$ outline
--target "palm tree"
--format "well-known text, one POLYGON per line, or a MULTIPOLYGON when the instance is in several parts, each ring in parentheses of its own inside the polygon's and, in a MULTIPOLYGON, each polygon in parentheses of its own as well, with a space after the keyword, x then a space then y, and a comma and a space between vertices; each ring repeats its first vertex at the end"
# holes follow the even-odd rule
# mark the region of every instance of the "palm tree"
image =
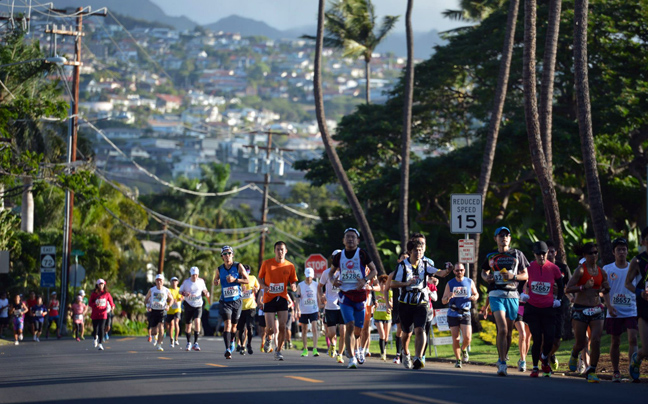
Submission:
POLYGON ((319 0, 317 33, 316 38, 314 69, 314 90, 316 113, 317 121, 327 155, 334 171, 345 193, 355 217, 364 236, 369 254, 375 263, 379 273, 384 273, 384 268, 380 259, 371 229, 363 211, 359 201, 348 178, 333 144, 332 138, 328 131, 326 124, 324 110, 321 75, 322 71, 321 63, 324 38, 324 10, 325 0, 319 0))
MULTIPOLYGON (((371 0, 339 0, 331 4, 330 8, 325 14, 325 23, 327 34, 324 38, 324 46, 343 50, 343 56, 357 58, 363 56, 365 64, 366 94, 366 102, 370 104, 370 64, 374 50, 393 28, 399 17, 395 16, 385 16, 381 25, 377 28, 375 11, 371 0)), ((305 35, 301 38, 316 40, 311 36, 305 35)))
POLYGON ((594 144, 591 111, 588 77, 587 36, 588 20, 588 0, 575 0, 574 27, 574 69, 577 104, 577 112, 581 142, 581 147, 586 178, 591 217, 598 245, 602 250, 602 258, 604 262, 610 262, 614 260, 610 240, 606 215, 605 214, 597 168, 596 152, 594 144))
POLYGON ((407 5, 406 17, 407 59, 404 96, 403 115, 402 154, 401 162, 400 207, 400 217, 399 221, 401 245, 404 252, 409 238, 408 208, 409 188, 409 176, 411 133, 412 114, 414 75, 413 65, 414 49, 411 16, 413 5, 413 0, 408 0, 407 5))
POLYGON ((505 1, 501 0, 459 0, 459 9, 452 10, 452 9, 445 10, 442 14, 445 17, 450 19, 468 22, 478 22, 483 20, 491 13, 497 9, 501 8, 505 1))

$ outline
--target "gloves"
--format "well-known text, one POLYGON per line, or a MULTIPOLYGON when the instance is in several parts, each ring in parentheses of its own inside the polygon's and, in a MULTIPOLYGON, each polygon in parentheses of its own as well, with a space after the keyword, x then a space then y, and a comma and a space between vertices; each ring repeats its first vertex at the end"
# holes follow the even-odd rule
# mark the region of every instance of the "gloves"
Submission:
POLYGON ((556 298, 553 302, 553 308, 557 308, 561 306, 561 301, 557 299, 556 298))
POLYGON ((528 301, 530 297, 528 294, 522 293, 521 295, 520 293, 520 298, 519 300, 524 303, 528 301))

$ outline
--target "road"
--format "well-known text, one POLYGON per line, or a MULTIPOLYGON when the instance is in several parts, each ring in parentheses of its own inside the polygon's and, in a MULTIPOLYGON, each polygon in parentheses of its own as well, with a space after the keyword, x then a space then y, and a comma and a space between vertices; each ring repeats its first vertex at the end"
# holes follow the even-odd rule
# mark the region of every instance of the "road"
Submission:
POLYGON ((286 351, 284 362, 273 361, 273 354, 236 355, 230 360, 225 359, 222 340, 214 338, 201 338, 201 352, 185 352, 178 347, 159 352, 143 337, 115 338, 105 343, 106 351, 97 351, 90 340, 79 342, 67 339, 0 346, 0 403, 120 403, 198 403, 215 399, 225 403, 351 403, 355 404, 422 403, 444 404, 457 403, 493 403, 514 402, 552 404, 561 402, 621 403, 626 398, 641 403, 648 395, 648 384, 614 383, 606 381, 593 385, 580 378, 558 376, 534 379, 511 368, 508 377, 495 376, 495 367, 471 365, 456 370, 451 364, 428 361, 426 368, 418 371, 405 369, 401 366, 371 358, 357 370, 347 369, 327 356, 301 358, 299 350, 286 351))

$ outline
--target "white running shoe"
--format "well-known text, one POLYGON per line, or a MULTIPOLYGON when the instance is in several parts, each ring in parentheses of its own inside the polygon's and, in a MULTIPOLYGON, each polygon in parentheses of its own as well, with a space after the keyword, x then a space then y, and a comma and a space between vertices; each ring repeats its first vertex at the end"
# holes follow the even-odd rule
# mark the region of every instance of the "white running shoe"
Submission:
POLYGON ((357 367, 357 361, 355 357, 354 357, 350 359, 348 364, 347 367, 349 369, 356 369, 357 367))
POLYGON ((16 340, 14 343, 14 345, 19 345, 19 341, 16 340))
POLYGON ((39 337, 36 337, 36 342, 40 342, 40 341, 39 337))
POLYGON ((169 345, 170 348, 173 348, 174 346, 174 341, 171 341, 169 345))
POLYGON ((199 343, 194 343, 193 348, 191 348, 195 351, 199 351, 201 350, 198 344, 199 343))
POLYGON ((23 334, 19 334, 19 341, 22 341, 23 339, 23 334))
POLYGON ((160 344, 157 346, 157 350, 160 351, 164 351, 163 346, 162 348, 162 344, 160 344))
POLYGON ((179 342, 176 338, 175 343, 175 345, 178 346, 181 344, 179 342))
POLYGON ((36 341, 37 339, 36 335, 33 336, 33 341, 36 341))
POLYGON ((507 376, 507 366, 506 362, 498 362, 498 366, 497 375, 502 376, 507 376))
POLYGON ((191 344, 189 341, 186 346, 186 351, 190 351, 191 349, 191 344))
POLYGON ((412 369, 412 363, 411 356, 409 355, 405 355, 402 361, 403 364, 406 369, 412 369))
POLYGON ((102 344, 98 344, 98 350, 103 351, 104 349, 104 348, 102 344))
POLYGON ((97 348, 99 343, 98 344, 98 340, 96 337, 93 342, 94 347, 97 348))

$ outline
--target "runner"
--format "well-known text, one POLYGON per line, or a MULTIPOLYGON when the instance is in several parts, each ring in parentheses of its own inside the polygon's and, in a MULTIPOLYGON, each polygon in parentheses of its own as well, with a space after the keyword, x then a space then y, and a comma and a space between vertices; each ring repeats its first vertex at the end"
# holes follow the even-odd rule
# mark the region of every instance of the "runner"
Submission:
POLYGON ((455 368, 462 368, 462 361, 466 363, 469 359, 468 348, 470 346, 472 333, 471 316, 471 312, 472 302, 476 302, 479 298, 478 292, 474 282, 469 278, 465 276, 465 266, 461 263, 456 263, 453 270, 455 277, 449 281, 446 285, 442 299, 442 304, 448 304, 449 309, 447 316, 448 324, 450 328, 453 342, 453 348, 456 359, 455 368), (463 336, 463 345, 460 341, 460 331, 463 336))
POLYGON ((157 350, 162 351, 164 350, 162 346, 164 339, 163 335, 164 329, 164 320, 168 309, 174 302, 172 294, 164 285, 164 274, 157 274, 155 278, 155 286, 152 286, 145 297, 145 303, 150 305, 151 309, 149 317, 150 325, 156 340, 158 341, 157 350))
POLYGON ((365 316, 364 323, 361 334, 360 342, 356 354, 359 364, 363 364, 365 361, 365 356, 367 357, 371 356, 369 349, 370 345, 371 319, 372 319, 375 306, 375 291, 379 291, 380 288, 376 278, 375 278, 365 286, 367 293, 367 298, 365 302, 365 316))
MULTIPOLYGON (((555 308, 556 320, 554 342, 550 355, 549 363, 553 371, 557 371, 559 364, 555 354, 560 347, 561 341, 563 337, 563 330, 565 326, 565 317, 569 315, 571 304, 570 299, 574 298, 571 294, 563 293, 560 307, 555 308)), ((566 285, 571 277, 571 272, 567 264, 560 262, 556 262, 556 256, 557 252, 554 241, 549 240, 546 242, 548 249, 546 259, 559 267, 562 275, 563 284, 566 285)), ((558 295, 558 288, 554 283, 554 299, 557 299, 558 295)))
POLYGON ((364 323, 365 313, 365 303, 367 295, 366 285, 376 276, 377 272, 374 264, 367 253, 358 246, 360 234, 355 228, 349 228, 344 231, 343 241, 345 249, 333 257, 332 266, 328 276, 335 286, 341 288, 339 304, 345 325, 345 340, 347 356, 349 360, 348 368, 357 368, 358 361, 354 354, 356 350, 364 323), (339 270, 339 277, 335 276, 339 270))
POLYGON ((0 338, 4 337, 4 331, 9 325, 9 301, 6 292, 0 292, 0 338))
MULTIPOLYGON (((388 302, 387 308, 392 310, 392 323, 396 325, 396 332, 394 337, 396 352, 393 362, 395 364, 401 364, 402 348, 401 344, 402 338, 402 328, 400 320, 399 305, 398 301, 400 294, 400 288, 391 289, 391 284, 396 271, 392 271, 388 276, 386 283, 386 289, 392 292, 392 298, 388 302)), ((399 265, 408 255, 406 254, 401 254, 398 261, 399 265)))
MULTIPOLYGON (((104 340, 107 341, 110 339, 109 334, 112 328, 112 324, 114 315, 114 310, 109 306, 107 306, 107 315, 105 327, 105 335, 104 340)), ((160 341, 161 344, 164 341, 160 341)))
MULTIPOLYGON (((402 343, 403 357, 402 362, 406 369, 420 369, 424 367, 422 359, 425 341, 425 324, 427 320, 430 293, 428 287, 428 277, 436 273, 438 269, 431 265, 428 260, 424 259, 424 253, 425 245, 419 240, 407 242, 407 249, 409 257, 399 264, 391 284, 391 288, 400 288, 399 309, 402 331, 402 343), (415 332, 415 350, 414 357, 410 357, 409 344, 412 333, 415 332)), ((453 264, 447 263, 449 269, 453 264)))
POLYGON ((34 330, 33 341, 40 342, 39 338, 42 332, 45 319, 47 315, 47 307, 43 304, 43 300, 41 296, 37 296, 36 300, 37 300, 36 304, 31 307, 30 309, 34 330))
MULTIPOLYGON (((25 303, 28 309, 27 313, 24 314, 24 323, 28 326, 30 330, 32 335, 34 335, 34 329, 33 318, 31 314, 31 307, 37 304, 37 300, 35 291, 29 291, 29 297, 25 303)), ((22 340, 24 334, 20 333, 20 339, 22 340)))
MULTIPOLYGON (((326 335, 330 342, 328 355, 333 358, 339 363, 344 363, 343 355, 345 344, 345 332, 344 321, 340 310, 339 301, 339 287, 334 286, 333 282, 339 278, 339 274, 332 279, 329 276, 331 269, 330 267, 322 273, 320 280, 321 287, 317 290, 320 296, 320 300, 324 303, 326 323, 326 335), (337 349, 337 334, 339 330, 339 352, 337 349)), ((329 260, 332 264, 333 257, 341 252, 341 250, 334 250, 329 260)))
POLYGON ((279 241, 274 244, 275 257, 264 261, 259 272, 259 281, 261 288, 266 289, 263 297, 264 305, 264 312, 266 323, 266 333, 272 335, 275 331, 275 321, 274 316, 277 315, 279 324, 278 339, 275 354, 275 360, 284 360, 281 350, 282 349, 286 333, 286 325, 288 318, 288 302, 287 287, 290 283, 292 291, 296 291, 296 286, 297 278, 294 265, 285 259, 287 247, 284 241, 279 241))
POLYGON ((297 303, 295 308, 301 329, 302 334, 303 350, 301 356, 308 357, 307 336, 309 323, 310 323, 312 332, 312 341, 313 345, 312 352, 314 357, 320 356, 317 349, 318 337, 318 332, 317 323, 319 319, 319 309, 322 305, 318 292, 318 284, 314 277, 314 272, 313 268, 307 267, 304 273, 306 279, 298 284, 297 291, 297 303))
POLYGON ((607 295, 610 289, 606 272, 597 266, 598 254, 597 244, 589 242, 583 246, 584 256, 587 260, 577 268, 567 286, 566 291, 572 293, 576 293, 573 309, 572 321, 575 337, 575 341, 569 362, 569 368, 572 372, 577 370, 578 354, 586 345, 586 333, 589 325, 591 332, 589 340, 591 348, 590 363, 586 370, 587 381, 591 383, 598 383, 599 379, 596 373, 596 368, 600 354, 600 342, 603 329, 605 316, 603 312, 603 306, 601 302, 600 293, 607 295))
POLYGON ((424 341, 423 354, 421 358, 423 365, 425 365, 426 355, 425 355, 428 345, 429 338, 427 338, 430 334, 430 332, 434 318, 435 312, 434 314, 433 302, 436 302, 438 299, 438 291, 437 286, 439 282, 439 279, 435 277, 429 277, 427 285, 429 293, 428 312, 425 323, 424 330, 426 337, 424 341))
POLYGON ((218 276, 214 276, 214 285, 221 285, 220 310, 220 315, 224 322, 223 338, 226 349, 224 355, 226 359, 231 359, 236 335, 236 328, 241 312, 242 305, 241 296, 241 285, 249 283, 246 271, 242 264, 233 260, 234 252, 230 246, 224 246, 221 250, 221 256, 223 260, 223 264, 218 268, 218 276))
POLYGON ((256 277, 250 274, 251 270, 250 266, 244 265, 248 277, 249 283, 242 286, 242 308, 241 315, 238 322, 238 345, 237 349, 241 355, 245 355, 245 349, 247 344, 247 354, 253 354, 252 341, 255 318, 255 314, 257 306, 255 294, 259 291, 259 283, 256 277))
MULTIPOLYGON (((641 339, 641 350, 633 354, 630 362, 629 371, 631 377, 635 382, 639 382, 641 365, 642 360, 648 357, 648 252, 644 251, 632 259, 625 282, 625 287, 630 291, 635 293, 637 309, 639 334, 641 339)), ((640 243, 648 250, 648 226, 642 230, 640 243)))
POLYGON ((170 338, 170 349, 180 344, 178 340, 180 332, 181 304, 183 300, 183 296, 180 293, 178 285, 179 281, 177 277, 171 277, 171 284, 168 289, 174 300, 167 311, 165 319, 165 327, 170 338))
MULTIPOLYGON (((636 296, 625 287, 625 282, 629 268, 629 264, 627 260, 628 248, 627 240, 623 238, 617 238, 612 243, 615 261, 603 267, 608 276, 610 287, 610 298, 605 300, 607 311, 605 326, 607 334, 611 335, 610 356, 613 368, 612 382, 621 383, 621 376, 619 368, 621 334, 627 329, 628 346, 629 344, 628 357, 630 362, 633 355, 637 350, 637 336, 638 330, 636 296)), ((636 276, 634 283, 639 280, 636 276)))
POLYGON ((8 314, 11 316, 13 324, 14 336, 15 341, 14 344, 19 346, 19 340, 22 340, 23 329, 24 327, 24 319, 25 315, 29 310, 24 302, 22 302, 20 295, 16 294, 11 305, 10 305, 8 314))
POLYGON ((93 325, 93 341, 94 347, 104 351, 103 340, 105 332, 105 324, 107 316, 107 308, 109 305, 114 309, 115 305, 111 295, 107 289, 106 282, 102 279, 98 279, 95 288, 90 297, 90 306, 92 309, 91 317, 93 325))
MULTIPOLYGON (((528 324, 524 319, 525 305, 529 297, 527 285, 527 282, 520 282, 517 289, 520 296, 519 300, 518 313, 514 324, 515 328, 518 332, 518 346, 520 358, 518 361, 518 370, 521 372, 526 372, 526 360, 530 346, 531 340, 531 331, 528 324)), ((512 339, 507 339, 507 354, 506 358, 508 362, 508 356, 512 343, 512 339)))
POLYGON ((376 308, 374 314, 373 313, 374 322, 377 328, 379 337, 380 357, 382 361, 386 361, 386 346, 391 328, 392 312, 388 307, 388 303, 393 298, 393 294, 392 290, 386 289, 388 277, 388 275, 381 275, 378 277, 378 281, 380 288, 380 293, 376 293, 376 308))
POLYGON ((55 324, 57 339, 61 339, 61 336, 58 324, 59 320, 59 308, 60 304, 57 298, 56 292, 52 292, 50 298, 48 306, 47 320, 46 327, 45 338, 48 339, 49 337, 49 332, 52 324, 55 324))
POLYGON ((203 295, 209 298, 209 293, 207 290, 206 285, 203 279, 199 277, 199 269, 195 266, 190 268, 190 278, 183 281, 179 292, 184 298, 183 307, 185 326, 185 332, 187 340, 186 351, 194 350, 195 351, 201 351, 198 343, 198 339, 201 327, 201 323, 202 309, 204 304, 203 295), (190 339, 193 326, 194 343, 192 347, 190 339))
POLYGON ((72 305, 73 328, 76 336, 76 341, 79 342, 84 339, 84 326, 85 316, 89 307, 83 303, 83 296, 77 294, 76 300, 72 305))
POLYGON ((266 335, 266 326, 265 317, 263 309, 263 303, 264 289, 260 288, 256 301, 258 310, 257 315, 257 326, 258 328, 257 333, 261 338, 260 352, 266 353, 265 345, 267 340, 266 335))
POLYGON ((489 302, 497 327, 497 345, 499 357, 497 375, 507 376, 507 352, 513 329, 514 321, 517 317, 519 304, 519 294, 517 288, 517 282, 527 280, 528 276, 526 272, 529 263, 523 253, 516 249, 510 248, 511 236, 509 227, 498 227, 493 235, 498 247, 497 250, 489 253, 483 263, 481 275, 484 281, 492 285, 489 294, 489 302))
POLYGON ((546 260, 548 248, 547 244, 541 240, 533 244, 533 251, 535 258, 528 268, 528 292, 529 297, 525 305, 524 319, 530 328, 533 340, 532 354, 533 370, 529 377, 539 377, 538 363, 541 358, 543 375, 548 378, 551 374, 551 368, 549 364, 549 357, 553 344, 553 340, 555 333, 555 308, 560 307, 563 293, 562 275, 558 266, 546 260), (558 284, 557 299, 554 299, 554 284, 558 284))

